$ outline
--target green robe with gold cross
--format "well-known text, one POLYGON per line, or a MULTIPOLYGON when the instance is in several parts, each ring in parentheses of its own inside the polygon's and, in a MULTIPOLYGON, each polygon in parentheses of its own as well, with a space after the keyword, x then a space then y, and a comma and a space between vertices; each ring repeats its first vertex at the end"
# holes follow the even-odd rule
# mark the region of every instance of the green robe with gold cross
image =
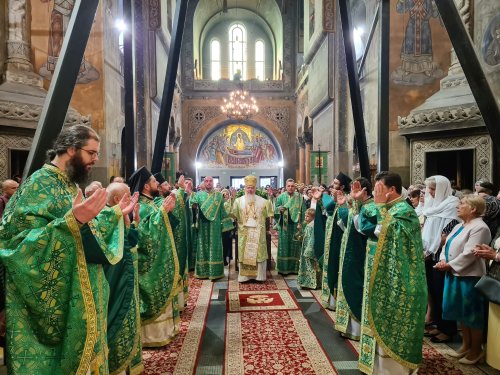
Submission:
POLYGON ((301 240, 298 240, 295 235, 297 232, 298 224, 303 222, 306 208, 302 195, 295 191, 291 196, 287 191, 279 195, 275 203, 275 219, 277 223, 278 231, 278 247, 276 267, 278 272, 282 274, 298 273, 301 250, 301 240), (282 212, 280 210, 281 206, 286 209, 282 212))
POLYGON ((223 195, 219 192, 214 191, 210 192, 202 191, 191 194, 190 201, 191 206, 198 205, 198 211, 197 232, 195 237, 196 245, 195 278, 201 278, 216 279, 224 277, 224 270, 222 240, 222 232, 228 231, 233 229, 233 223, 225 211, 223 195))
POLYGON ((340 217, 340 213, 345 214, 348 210, 346 206, 339 206, 331 196, 327 194, 323 194, 322 199, 317 202, 314 224, 315 248, 316 254, 322 265, 322 285, 321 302, 324 307, 335 308, 330 304, 332 295, 335 296, 338 283, 338 279, 340 256, 340 250, 342 241, 343 231, 337 223, 340 217), (325 225, 323 210, 327 217, 325 225))
POLYGON ((169 216, 163 207, 158 207, 152 198, 142 195, 139 199, 140 211, 140 222, 138 226, 139 235, 138 252, 139 287, 141 319, 143 326, 153 322, 164 312, 174 296, 180 279, 179 272, 179 263, 169 216))
MULTIPOLYGON (((416 369, 422 360, 423 337, 427 304, 427 290, 419 220, 413 208, 403 199, 399 198, 387 204, 377 205, 377 215, 380 231, 377 244, 374 250, 373 259, 369 255, 367 264, 366 285, 367 291, 363 303, 364 314, 362 322, 362 349, 360 353, 359 366, 362 372, 372 374, 376 353, 376 345, 380 346, 391 359, 410 369, 416 369)), ((370 252, 374 249, 369 247, 370 252)))
POLYGON ((95 373, 107 374, 107 305, 109 290, 103 271, 103 264, 115 264, 122 258, 124 226, 121 211, 117 206, 100 214, 96 219, 82 226, 76 220, 72 212, 72 204, 77 192, 77 186, 68 179, 65 173, 53 165, 46 164, 27 179, 12 198, 4 214, 0 230, 0 257, 7 270, 7 358, 9 374, 77 374, 85 375, 90 368, 95 373))

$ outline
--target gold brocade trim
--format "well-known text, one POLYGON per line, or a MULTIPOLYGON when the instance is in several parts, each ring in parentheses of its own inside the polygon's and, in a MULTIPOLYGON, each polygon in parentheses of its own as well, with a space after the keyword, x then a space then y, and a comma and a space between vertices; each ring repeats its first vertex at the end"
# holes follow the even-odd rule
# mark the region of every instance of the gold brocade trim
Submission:
POLYGON ((116 217, 118 221, 118 229, 119 233, 118 246, 119 251, 117 255, 110 260, 110 259, 107 260, 111 263, 110 264, 114 265, 120 261, 123 257, 124 242, 125 236, 125 225, 123 217, 123 213, 118 205, 115 205, 113 208, 115 212, 116 217))
POLYGON ((80 286, 83 299, 85 312, 87 329, 84 346, 76 375, 85 375, 87 372, 91 362, 94 352, 94 347, 97 341, 97 313, 88 272, 80 233, 80 229, 71 209, 65 216, 65 219, 72 234, 76 241, 77 269, 80 286))
POLYGON ((164 313, 167 306, 172 300, 175 295, 176 289, 180 279, 179 271, 180 267, 174 240, 172 229, 168 218, 168 214, 162 205, 159 209, 162 214, 172 248, 172 253, 174 260, 174 278, 171 290, 166 302, 163 307, 159 309, 159 313, 150 318, 143 320, 142 323, 144 325, 154 322, 160 315, 164 313))
POLYGON ((176 197, 179 202, 179 204, 183 210, 185 206, 184 199, 184 191, 183 189, 179 189, 178 191, 177 189, 176 197))
POLYGON ((130 375, 137 375, 141 374, 144 370, 144 365, 141 359, 141 363, 136 365, 137 366, 131 367, 130 367, 129 371, 130 375))
POLYGON ((358 362, 358 367, 360 371, 368 375, 372 375, 373 373, 373 369, 370 367, 362 363, 358 362))
MULTIPOLYGON (((389 212, 385 212, 385 217, 382 223, 382 227, 374 257, 372 271, 370 279, 368 295, 371 296, 375 279, 379 265, 382 252, 382 249, 386 239, 388 227, 388 224, 393 218, 389 212)), ((385 344, 378 332, 374 322, 371 307, 371 303, 368 309, 368 320, 374 337, 378 345, 380 345, 391 358, 400 364, 411 369, 417 369, 419 364, 410 363, 397 355, 385 344)))
MULTIPOLYGON (((96 362, 99 367, 104 364, 108 356, 109 350, 107 346, 107 315, 104 315, 103 311, 101 310, 98 313, 98 317, 100 324, 100 328, 101 352, 97 354, 96 362)), ((102 287, 103 285, 103 269, 102 265, 98 265, 98 299, 100 307, 98 309, 102 309, 104 305, 104 297, 103 299, 104 292, 102 287)))

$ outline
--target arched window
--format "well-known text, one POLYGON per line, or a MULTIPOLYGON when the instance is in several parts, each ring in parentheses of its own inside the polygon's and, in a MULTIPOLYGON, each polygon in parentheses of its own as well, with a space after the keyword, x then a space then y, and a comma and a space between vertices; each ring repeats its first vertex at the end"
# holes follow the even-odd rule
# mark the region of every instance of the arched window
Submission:
POLYGON ((230 75, 233 79, 237 78, 245 80, 246 78, 246 30, 242 24, 235 24, 230 27, 229 32, 229 50, 230 54, 229 58, 230 68, 230 75))
POLYGON ((264 80, 265 76, 265 54, 264 43, 262 40, 258 40, 255 44, 255 77, 259 80, 264 80))
POLYGON ((211 79, 214 80, 219 80, 221 76, 221 55, 220 42, 217 40, 212 40, 211 43, 210 48, 211 70, 211 79))

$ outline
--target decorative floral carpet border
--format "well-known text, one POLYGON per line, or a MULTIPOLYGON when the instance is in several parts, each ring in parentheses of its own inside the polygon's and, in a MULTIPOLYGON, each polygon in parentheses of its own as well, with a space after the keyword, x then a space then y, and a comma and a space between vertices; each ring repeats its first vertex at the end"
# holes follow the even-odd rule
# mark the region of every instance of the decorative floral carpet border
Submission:
POLYGON ((253 282, 239 283, 237 279, 238 274, 237 272, 231 273, 229 283, 229 291, 262 291, 267 290, 288 289, 288 285, 282 276, 273 271, 271 272, 267 271, 267 278, 265 282, 253 282))
MULTIPOLYGON (((455 351, 446 344, 434 344, 428 339, 424 337, 423 354, 423 360, 418 369, 418 375, 485 375, 486 372, 475 366, 465 365, 460 364, 457 359, 453 358, 447 354, 455 351)), ((346 342, 350 345, 354 352, 358 355, 360 350, 358 341, 346 339, 346 342)), ((335 311, 327 309, 322 306, 322 308, 325 313, 331 320, 333 325, 335 323, 335 311)), ((313 290, 312 293, 317 302, 321 305, 321 290, 313 290)), ((489 366, 483 365, 485 367, 489 366)))
POLYGON ((245 312, 227 315, 226 323, 225 362, 225 375, 238 375, 243 374, 247 375, 262 374, 290 375, 294 374, 311 375, 338 374, 315 336, 301 311, 262 311, 258 312, 245 312))
POLYGON ((250 311, 281 310, 295 310, 299 309, 290 290, 276 290, 272 291, 241 291, 235 292, 229 291, 227 294, 227 313, 250 311))
POLYGON ((201 280, 190 277, 188 305, 181 314, 181 323, 180 332, 172 343, 163 348, 143 350, 143 359, 145 366, 144 375, 154 375, 173 374, 186 375, 193 374, 196 367, 196 362, 201 341, 205 327, 205 322, 209 307, 211 294, 214 283, 208 280, 201 280))

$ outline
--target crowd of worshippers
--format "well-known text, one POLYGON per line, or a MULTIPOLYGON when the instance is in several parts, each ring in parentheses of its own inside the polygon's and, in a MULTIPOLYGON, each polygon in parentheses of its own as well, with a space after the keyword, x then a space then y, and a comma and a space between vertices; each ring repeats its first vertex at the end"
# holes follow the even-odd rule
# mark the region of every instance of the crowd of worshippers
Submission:
POLYGON ((135 374, 143 371, 142 348, 169 346, 180 330, 181 316, 188 300, 190 270, 195 278, 215 280, 225 277, 225 268, 233 259, 233 237, 237 242, 238 282, 265 282, 268 275, 268 235, 278 234, 276 269, 282 275, 296 274, 300 288, 321 290, 320 300, 324 307, 336 311, 335 328, 345 337, 360 341, 359 369, 368 374, 409 374, 421 364, 424 333, 437 343, 451 340, 460 327, 463 344, 453 355, 464 365, 483 360, 486 335, 488 364, 500 368, 498 353, 499 306, 488 302, 474 287, 490 265, 499 261, 499 197, 493 196, 494 185, 486 181, 478 181, 472 192, 461 191, 444 176, 431 176, 422 184, 403 189, 400 175, 382 171, 374 177, 374 185, 366 178, 351 178, 340 172, 329 186, 304 186, 289 178, 283 188, 258 188, 256 175, 245 176, 241 189, 219 187, 209 175, 197 186, 180 172, 172 183, 142 167, 126 180, 113 176, 105 189, 99 181, 87 182, 100 153, 100 137, 88 126, 79 125, 63 129, 49 153, 47 163, 24 181, 6 180, 2 185, 0 239, 3 295, 0 332, 6 338, 6 358, 9 374, 77 373, 82 374, 135 374))

